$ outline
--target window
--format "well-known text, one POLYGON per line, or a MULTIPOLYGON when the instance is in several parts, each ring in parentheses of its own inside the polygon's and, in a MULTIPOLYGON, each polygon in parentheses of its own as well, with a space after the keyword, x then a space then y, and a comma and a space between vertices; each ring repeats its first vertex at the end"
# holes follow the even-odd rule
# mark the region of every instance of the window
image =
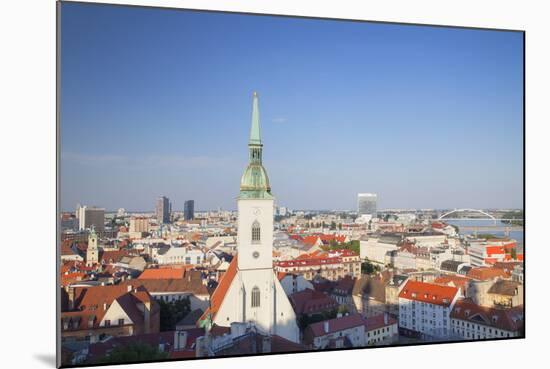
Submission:
POLYGON ((123 324, 124 326, 124 319, 118 319, 118 325, 122 326, 123 324))
POLYGON ((252 290, 251 297, 252 301, 251 302, 251 306, 254 307, 259 307, 260 305, 260 292, 259 288, 255 286, 252 290))
POLYGON ((260 225, 258 221, 254 221, 254 222, 252 225, 252 243, 259 243, 260 241, 260 225))
POLYGON ((109 327, 110 325, 110 320, 105 320, 105 327, 109 327))

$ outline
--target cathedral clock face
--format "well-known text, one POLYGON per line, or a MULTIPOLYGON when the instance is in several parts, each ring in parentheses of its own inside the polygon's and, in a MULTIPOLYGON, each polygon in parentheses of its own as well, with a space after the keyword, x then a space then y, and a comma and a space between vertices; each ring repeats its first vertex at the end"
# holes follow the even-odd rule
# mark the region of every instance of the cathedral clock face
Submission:
POLYGON ((260 255, 258 251, 254 251, 252 255, 256 260, 259 256, 260 255))
POLYGON ((254 208, 253 210, 253 214, 257 216, 261 214, 261 209, 259 208, 254 208))

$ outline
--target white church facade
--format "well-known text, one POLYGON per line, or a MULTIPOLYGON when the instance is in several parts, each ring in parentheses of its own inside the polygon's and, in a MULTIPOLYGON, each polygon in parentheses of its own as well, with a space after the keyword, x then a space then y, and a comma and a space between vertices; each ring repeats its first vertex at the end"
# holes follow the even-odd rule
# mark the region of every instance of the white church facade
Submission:
POLYGON ((261 140, 258 101, 258 96, 254 92, 252 119, 249 144, 249 163, 241 179, 240 192, 238 199, 238 221, 237 254, 211 297, 211 305, 201 319, 204 326, 214 324, 228 328, 232 322, 249 323, 255 325, 257 329, 271 335, 277 335, 294 342, 299 342, 299 332, 294 311, 273 269, 273 236, 274 202, 266 170, 262 164, 262 152, 263 146, 261 140))

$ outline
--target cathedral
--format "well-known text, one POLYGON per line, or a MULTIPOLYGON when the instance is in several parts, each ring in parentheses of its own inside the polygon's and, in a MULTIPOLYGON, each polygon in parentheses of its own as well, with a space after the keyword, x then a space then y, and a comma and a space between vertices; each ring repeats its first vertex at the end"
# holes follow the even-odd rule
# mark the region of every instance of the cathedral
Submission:
POLYGON ((237 253, 211 297, 210 306, 201 319, 205 326, 215 325, 229 327, 232 322, 247 322, 255 325, 258 330, 271 335, 277 335, 294 342, 299 342, 299 332, 294 311, 274 271, 272 258, 273 242, 274 201, 267 173, 262 163, 262 155, 263 145, 261 139, 258 98, 256 91, 253 96, 252 120, 249 143, 249 163, 242 176, 239 195, 237 199, 238 207, 238 220, 237 253))

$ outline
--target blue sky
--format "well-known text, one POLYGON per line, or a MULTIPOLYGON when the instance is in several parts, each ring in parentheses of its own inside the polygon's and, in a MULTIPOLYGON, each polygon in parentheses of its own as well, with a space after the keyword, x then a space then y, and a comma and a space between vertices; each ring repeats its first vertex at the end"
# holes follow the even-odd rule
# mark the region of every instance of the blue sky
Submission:
POLYGON ((523 38, 522 33, 259 16, 63 3, 61 23, 61 202, 63 210, 72 210, 77 203, 100 206, 108 209, 151 210, 158 195, 167 195, 176 209, 182 209, 185 199, 195 199, 197 209, 235 209, 240 177, 248 161, 247 143, 253 90, 259 93, 265 164, 277 203, 295 209, 355 209, 357 192, 377 192, 380 208, 497 208, 522 207, 523 185, 523 38))

